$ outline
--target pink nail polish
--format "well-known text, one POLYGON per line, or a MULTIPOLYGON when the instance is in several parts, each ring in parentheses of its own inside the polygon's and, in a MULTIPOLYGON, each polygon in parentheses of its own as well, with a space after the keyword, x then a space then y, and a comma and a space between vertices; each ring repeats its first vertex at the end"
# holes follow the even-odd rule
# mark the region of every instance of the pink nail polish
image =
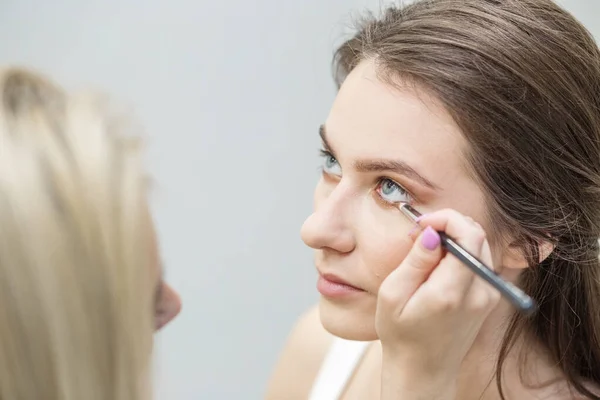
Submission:
POLYGON ((432 228, 429 225, 424 231, 422 235, 421 242, 424 248, 431 251, 435 250, 440 244, 441 239, 438 233, 432 228))

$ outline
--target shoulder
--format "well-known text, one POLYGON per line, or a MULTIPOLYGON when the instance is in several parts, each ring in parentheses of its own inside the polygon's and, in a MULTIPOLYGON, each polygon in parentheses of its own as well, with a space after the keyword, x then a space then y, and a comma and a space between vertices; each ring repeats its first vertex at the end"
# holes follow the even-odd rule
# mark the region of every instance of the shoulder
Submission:
POLYGON ((297 321, 290 334, 279 358, 267 387, 266 400, 282 400, 307 399, 314 381, 334 337, 324 329, 320 320, 318 306, 314 306, 302 314, 297 321))

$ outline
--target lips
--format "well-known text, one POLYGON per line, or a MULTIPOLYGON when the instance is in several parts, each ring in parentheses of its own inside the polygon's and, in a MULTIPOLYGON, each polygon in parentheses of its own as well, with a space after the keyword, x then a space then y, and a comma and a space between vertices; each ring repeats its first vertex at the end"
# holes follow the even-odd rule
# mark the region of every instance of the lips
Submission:
POLYGON ((353 285, 336 275, 325 273, 327 274, 320 274, 317 284, 317 289, 324 297, 340 299, 351 297, 365 292, 365 291, 353 285))
POLYGON ((324 274, 321 274, 321 277, 329 282, 349 287, 350 288, 357 290, 363 290, 351 284, 345 280, 335 275, 327 273, 324 274))

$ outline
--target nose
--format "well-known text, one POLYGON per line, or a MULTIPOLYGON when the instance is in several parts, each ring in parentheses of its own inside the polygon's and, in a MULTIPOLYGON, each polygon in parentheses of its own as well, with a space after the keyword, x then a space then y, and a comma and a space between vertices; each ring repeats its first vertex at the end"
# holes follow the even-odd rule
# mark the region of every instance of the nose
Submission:
POLYGON ((329 249, 341 253, 348 253, 355 249, 356 245, 349 218, 351 213, 349 201, 352 196, 343 193, 342 188, 339 186, 324 199, 317 199, 315 202, 315 211, 305 221, 301 229, 301 235, 302 239, 307 246, 316 249, 329 249))
POLYGON ((181 299, 178 293, 170 286, 164 282, 162 284, 161 297, 158 302, 155 317, 155 330, 160 330, 161 329, 170 322, 180 313, 182 306, 181 299))

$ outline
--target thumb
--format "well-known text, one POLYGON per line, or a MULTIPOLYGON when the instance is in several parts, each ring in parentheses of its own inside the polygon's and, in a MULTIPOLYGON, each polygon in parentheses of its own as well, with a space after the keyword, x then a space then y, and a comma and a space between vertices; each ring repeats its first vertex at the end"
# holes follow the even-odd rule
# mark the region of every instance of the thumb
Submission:
POLYGON ((441 241, 439 234, 432 228, 428 225, 421 233, 405 258, 400 265, 385 279, 380 287, 378 295, 378 300, 381 306, 394 308, 397 316, 412 296, 427 279, 442 258, 441 241))

